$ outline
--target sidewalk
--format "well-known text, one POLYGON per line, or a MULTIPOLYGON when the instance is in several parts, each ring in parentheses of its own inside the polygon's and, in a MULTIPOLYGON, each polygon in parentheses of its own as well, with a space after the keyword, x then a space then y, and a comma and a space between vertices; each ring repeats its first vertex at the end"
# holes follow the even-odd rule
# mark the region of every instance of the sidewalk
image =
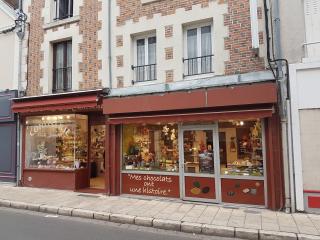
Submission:
POLYGON ((275 212, 264 209, 250 208, 230 208, 217 205, 207 204, 199 204, 187 202, 183 202, 179 200, 157 199, 152 199, 148 200, 120 196, 112 197, 97 195, 85 194, 68 191, 53 190, 29 188, 19 188, 6 185, 0 185, 0 206, 18 208, 57 214, 97 219, 115 222, 140 225, 171 230, 227 237, 234 237, 246 239, 320 239, 320 215, 306 214, 299 213, 293 214, 288 214, 281 212, 275 212))

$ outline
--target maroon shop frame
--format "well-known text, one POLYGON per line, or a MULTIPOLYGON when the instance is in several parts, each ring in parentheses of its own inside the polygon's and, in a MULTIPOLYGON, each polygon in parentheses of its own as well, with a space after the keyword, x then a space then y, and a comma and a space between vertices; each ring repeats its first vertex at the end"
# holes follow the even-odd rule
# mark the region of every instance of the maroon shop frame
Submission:
MULTIPOLYGON (((255 119, 260 118, 265 120, 266 152, 266 173, 267 199, 265 199, 263 180, 259 182, 259 186, 263 186, 259 191, 263 191, 263 195, 255 200, 250 204, 263 205, 267 200, 267 208, 274 210, 281 209, 284 205, 284 195, 283 168, 281 152, 281 145, 280 124, 279 117, 275 111, 277 102, 277 88, 275 83, 270 82, 268 83, 260 83, 248 85, 204 90, 197 90, 189 92, 178 92, 150 95, 145 95, 115 98, 108 98, 103 100, 103 111, 108 117, 106 124, 109 130, 108 143, 109 153, 106 160, 110 172, 109 183, 111 195, 119 195, 121 192, 121 168, 120 164, 121 160, 120 152, 121 136, 121 125, 132 123, 154 123, 178 121, 184 123, 192 122, 225 120, 229 119, 255 119)), ((245 199, 240 198, 236 203, 245 203, 245 199)), ((239 181, 250 185, 250 182, 239 181)))

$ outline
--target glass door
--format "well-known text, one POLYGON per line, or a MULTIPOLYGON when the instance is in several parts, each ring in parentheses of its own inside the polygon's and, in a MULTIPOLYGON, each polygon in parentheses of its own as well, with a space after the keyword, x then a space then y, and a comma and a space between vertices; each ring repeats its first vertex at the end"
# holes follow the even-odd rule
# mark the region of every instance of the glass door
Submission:
POLYGON ((218 169, 217 163, 218 155, 219 154, 215 149, 218 140, 216 125, 211 125, 207 126, 182 126, 180 132, 180 146, 181 158, 180 160, 182 192, 183 199, 190 200, 212 202, 216 202, 219 198, 217 195, 218 191, 216 173, 218 169))

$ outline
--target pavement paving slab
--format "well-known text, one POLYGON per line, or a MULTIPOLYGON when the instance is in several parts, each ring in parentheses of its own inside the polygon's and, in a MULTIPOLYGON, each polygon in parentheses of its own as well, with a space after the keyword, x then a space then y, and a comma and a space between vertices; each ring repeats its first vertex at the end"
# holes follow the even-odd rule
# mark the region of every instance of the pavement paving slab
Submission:
POLYGON ((153 198, 147 199, 130 196, 111 196, 86 194, 75 192, 59 190, 18 187, 4 185, 0 185, 0 206, 62 215, 71 216, 115 222, 128 225, 133 228, 140 226, 210 235, 214 236, 235 237, 246 239, 320 239, 320 215, 300 213, 289 214, 282 212, 277 212, 266 209, 240 207, 234 208, 228 208, 222 205, 188 202, 172 199, 167 199, 153 198))

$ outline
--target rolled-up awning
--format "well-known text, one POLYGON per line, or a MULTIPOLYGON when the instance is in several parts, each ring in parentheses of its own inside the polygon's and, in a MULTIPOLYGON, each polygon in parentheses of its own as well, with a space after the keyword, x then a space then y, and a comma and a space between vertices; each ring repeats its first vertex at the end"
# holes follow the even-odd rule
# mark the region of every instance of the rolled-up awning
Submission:
POLYGON ((41 112, 60 111, 75 110, 80 111, 84 111, 92 109, 100 109, 101 105, 99 101, 99 98, 101 90, 94 90, 96 91, 80 92, 75 92, 62 94, 58 94, 46 95, 34 97, 27 97, 17 98, 13 99, 12 107, 12 111, 16 113, 24 114, 41 112))

